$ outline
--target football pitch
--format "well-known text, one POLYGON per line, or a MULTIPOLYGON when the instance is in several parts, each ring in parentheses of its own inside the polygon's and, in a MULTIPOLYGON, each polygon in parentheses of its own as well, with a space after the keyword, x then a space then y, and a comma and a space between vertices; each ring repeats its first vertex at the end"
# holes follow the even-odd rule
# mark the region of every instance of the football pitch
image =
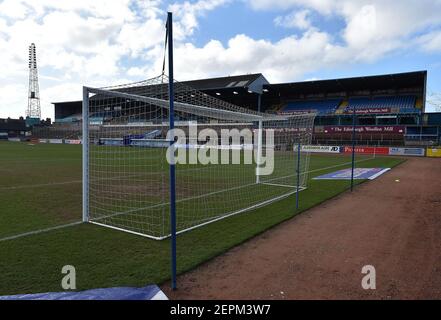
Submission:
MULTIPOLYGON (((68 224, 75 225, 37 234, 0 241, 0 294, 32 293, 61 290, 62 268, 65 264, 75 266, 77 273, 77 289, 119 286, 140 286, 167 281, 170 276, 170 263, 169 240, 156 241, 90 224, 74 223, 81 222, 82 200, 82 182, 81 145, 36 144, 0 142, 0 240, 21 234, 68 224)), ((312 180, 312 177, 351 167, 351 156, 338 154, 334 155, 311 155, 307 189, 300 192, 300 210, 295 209, 295 194, 266 206, 230 217, 179 235, 177 241, 177 264, 179 273, 189 270, 289 218, 349 189, 349 181, 323 180, 312 180)), ((365 156, 356 155, 357 167, 372 167, 391 168, 404 161, 398 158, 365 156)), ((211 204, 222 206, 221 198, 217 197, 211 204)), ((239 197, 247 195, 234 192, 231 196, 239 197)), ((191 211, 191 205, 184 210, 191 211)), ((194 196, 187 191, 186 196, 194 196)), ((255 172, 250 170, 250 176, 255 172)), ((364 182, 358 179, 356 183, 364 182)))

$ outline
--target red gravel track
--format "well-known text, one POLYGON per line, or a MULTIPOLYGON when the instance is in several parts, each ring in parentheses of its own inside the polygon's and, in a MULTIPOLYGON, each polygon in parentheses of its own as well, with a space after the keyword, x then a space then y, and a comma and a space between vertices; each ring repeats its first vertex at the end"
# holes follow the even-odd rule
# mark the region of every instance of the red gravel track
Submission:
POLYGON ((375 180, 359 186, 352 194, 348 192, 322 204, 280 225, 179 277, 177 291, 171 292, 167 283, 162 288, 171 299, 424 299, 441 299, 441 159, 413 158, 375 180), (376 290, 364 290, 361 286, 362 275, 361 270, 364 265, 374 265, 377 275, 376 290))

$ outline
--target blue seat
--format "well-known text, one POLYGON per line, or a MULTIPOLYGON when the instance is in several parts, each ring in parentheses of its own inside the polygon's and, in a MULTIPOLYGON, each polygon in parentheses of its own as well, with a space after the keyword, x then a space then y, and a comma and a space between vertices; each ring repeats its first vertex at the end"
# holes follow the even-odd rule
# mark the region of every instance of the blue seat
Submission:
POLYGON ((316 112, 322 115, 335 113, 342 100, 343 99, 329 99, 325 100, 306 100, 289 102, 285 106, 281 111, 283 113, 310 112, 316 112))
POLYGON ((353 108, 359 109, 363 109, 394 108, 398 108, 401 112, 416 112, 417 110, 415 107, 416 97, 411 95, 406 95, 404 96, 398 96, 378 97, 370 98, 366 97, 358 98, 350 98, 348 101, 348 105, 345 110, 349 112, 353 110, 353 108), (403 111, 402 110, 407 110, 403 111))

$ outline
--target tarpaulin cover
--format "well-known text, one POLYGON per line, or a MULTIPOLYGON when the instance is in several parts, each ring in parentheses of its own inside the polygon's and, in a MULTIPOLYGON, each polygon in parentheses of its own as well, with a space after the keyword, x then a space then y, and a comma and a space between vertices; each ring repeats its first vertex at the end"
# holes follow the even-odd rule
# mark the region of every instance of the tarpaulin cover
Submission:
POLYGON ((0 296, 0 300, 167 300, 167 298, 157 285, 150 285, 142 288, 124 287, 104 288, 94 289, 83 291, 73 291, 55 292, 32 294, 26 294, 6 296, 0 296))

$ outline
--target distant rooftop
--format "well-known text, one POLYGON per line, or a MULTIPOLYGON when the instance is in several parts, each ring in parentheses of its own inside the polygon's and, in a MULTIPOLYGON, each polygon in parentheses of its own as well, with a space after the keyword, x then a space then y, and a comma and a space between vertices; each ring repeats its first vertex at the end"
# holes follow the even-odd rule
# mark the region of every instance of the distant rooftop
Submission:
POLYGON ((265 85, 269 89, 275 90, 279 93, 302 94, 315 94, 328 92, 337 92, 341 91, 352 92, 360 90, 385 90, 389 89, 425 87, 427 71, 418 71, 413 72, 357 77, 335 79, 297 82, 265 85))

